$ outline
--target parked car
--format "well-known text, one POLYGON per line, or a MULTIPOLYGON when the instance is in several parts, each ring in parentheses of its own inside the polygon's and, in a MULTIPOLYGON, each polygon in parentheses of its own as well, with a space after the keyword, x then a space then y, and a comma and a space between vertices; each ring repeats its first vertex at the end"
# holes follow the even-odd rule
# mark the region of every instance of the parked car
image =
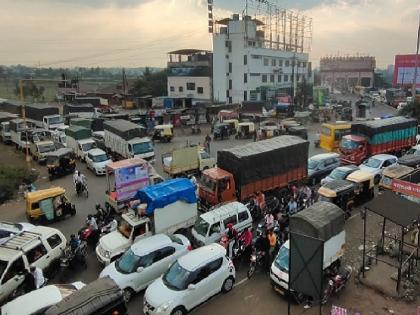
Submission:
POLYGON ((87 164, 87 168, 91 170, 96 174, 94 175, 105 175, 106 173, 106 165, 111 162, 111 160, 105 151, 96 148, 88 151, 85 158, 87 164))
POLYGON ((30 230, 35 227, 35 225, 28 223, 25 222, 21 223, 13 223, 4 221, 0 221, 0 244, 1 244, 11 237, 24 231, 26 231, 30 230))
POLYGON ((323 185, 336 179, 346 179, 347 176, 353 172, 359 169, 358 166, 352 165, 348 165, 344 166, 341 166, 336 168, 327 176, 321 180, 321 185, 323 185))
POLYGON ((396 156, 388 154, 379 154, 371 157, 366 160, 361 164, 359 165, 359 169, 367 171, 374 175, 374 180, 375 184, 378 184, 381 178, 382 173, 382 169, 386 167, 397 163, 398 159, 396 156))
POLYGON ((163 274, 167 270, 168 266, 192 249, 189 241, 184 235, 176 234, 169 236, 162 234, 158 234, 145 239, 143 239, 132 245, 129 250, 124 253, 119 259, 109 265, 100 273, 100 277, 109 277, 114 280, 117 285, 124 291, 124 297, 127 302, 130 300, 133 294, 145 289, 148 285, 163 274))
POLYGON ((321 154, 315 155, 308 159, 308 180, 311 185, 314 185, 320 181, 324 177, 337 167, 340 166, 340 155, 337 153, 325 153, 321 154))
POLYGON ((86 285, 80 281, 69 284, 63 284, 49 285, 20 296, 4 305, 1 309, 1 315, 25 315, 42 314, 44 310, 59 302, 74 292, 80 289, 86 285))
POLYGON ((147 289, 144 295, 143 304, 143 313, 151 315, 184 315, 192 309, 220 292, 227 293, 233 288, 235 279, 235 268, 232 262, 226 255, 226 251, 224 247, 215 243, 194 250, 178 259, 163 275, 152 283, 147 289))

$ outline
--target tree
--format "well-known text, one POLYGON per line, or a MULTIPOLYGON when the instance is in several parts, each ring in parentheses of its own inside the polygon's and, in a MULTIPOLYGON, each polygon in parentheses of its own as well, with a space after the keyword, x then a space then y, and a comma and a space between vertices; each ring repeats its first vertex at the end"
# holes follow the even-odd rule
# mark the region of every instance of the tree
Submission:
POLYGON ((147 66, 142 75, 138 78, 134 84, 134 86, 131 91, 134 95, 140 96, 151 95, 155 97, 158 96, 163 96, 167 95, 167 69, 164 70, 153 72, 147 66))
POLYGON ((417 99, 412 102, 409 103, 399 111, 399 114, 405 116, 409 116, 415 118, 419 121, 420 119, 420 101, 417 99))

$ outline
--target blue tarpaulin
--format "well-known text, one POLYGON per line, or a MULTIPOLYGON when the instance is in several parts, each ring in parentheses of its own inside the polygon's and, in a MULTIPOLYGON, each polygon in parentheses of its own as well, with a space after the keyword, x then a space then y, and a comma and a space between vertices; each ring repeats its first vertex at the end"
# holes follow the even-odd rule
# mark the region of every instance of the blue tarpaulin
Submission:
POLYGON ((176 179, 167 180, 158 184, 146 187, 140 190, 136 194, 136 199, 138 199, 143 203, 147 203, 148 205, 146 211, 146 215, 152 215, 156 208, 162 208, 177 201, 181 200, 187 203, 196 203, 197 199, 194 185, 193 185, 189 179, 183 178, 178 178, 176 179))

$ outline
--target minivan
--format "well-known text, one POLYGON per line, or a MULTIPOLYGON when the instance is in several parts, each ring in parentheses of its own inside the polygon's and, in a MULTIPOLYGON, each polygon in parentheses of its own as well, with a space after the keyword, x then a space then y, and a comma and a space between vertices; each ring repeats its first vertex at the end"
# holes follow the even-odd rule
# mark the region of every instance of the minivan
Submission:
POLYGON ((219 241, 222 236, 226 233, 228 224, 231 223, 238 232, 242 232, 246 228, 252 227, 252 218, 248 208, 240 202, 231 202, 200 215, 192 228, 192 235, 193 237, 192 242, 195 247, 198 247, 210 244, 219 241))

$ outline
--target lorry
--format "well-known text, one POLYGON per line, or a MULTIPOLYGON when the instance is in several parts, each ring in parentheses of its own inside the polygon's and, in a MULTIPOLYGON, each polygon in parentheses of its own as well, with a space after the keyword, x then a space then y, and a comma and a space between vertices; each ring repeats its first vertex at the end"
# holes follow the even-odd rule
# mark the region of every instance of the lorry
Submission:
POLYGON ((47 155, 51 153, 52 152, 56 151, 56 148, 54 142, 50 140, 45 140, 43 141, 39 141, 35 143, 31 143, 30 147, 30 151, 34 160, 41 164, 45 163, 47 159, 47 155))
POLYGON ((203 171, 199 186, 200 208, 206 210, 220 203, 231 201, 245 201, 250 197, 260 191, 282 194, 289 183, 304 180, 307 176, 307 166, 309 142, 299 137, 295 136, 286 135, 276 137, 266 140, 250 143, 219 151, 217 157, 217 167, 208 169, 203 171))
POLYGON ((87 103, 83 104, 84 103, 78 104, 73 104, 65 103, 63 107, 63 115, 67 116, 83 118, 92 118, 100 116, 101 112, 99 108, 95 108, 92 104, 87 103))
POLYGON ((147 137, 145 135, 146 130, 138 125, 129 121, 121 119, 105 121, 103 125, 104 127, 104 137, 105 147, 109 154, 116 159, 126 159, 134 157, 144 159, 153 163, 155 157, 154 148, 151 140, 147 137))
POLYGON ((215 159, 210 157, 210 155, 205 151, 203 147, 195 146, 191 146, 189 147, 179 148, 172 151, 173 152, 167 153, 162 155, 162 166, 165 173, 172 177, 176 177, 182 175, 197 174, 207 169, 211 168, 215 166, 215 159))
POLYGON ((148 185, 153 185, 161 182, 164 180, 149 163, 143 159, 133 158, 109 163, 106 165, 105 172, 107 184, 107 189, 105 195, 105 205, 107 209, 111 209, 115 212, 121 212, 126 205, 126 203, 133 199, 138 190, 148 185))
POLYGON ((359 165, 367 158, 373 155, 387 153, 398 155, 404 150, 408 149, 414 145, 416 141, 417 127, 417 120, 413 118, 409 118, 398 116, 389 118, 377 120, 359 122, 351 124, 351 133, 342 137, 339 150, 341 157, 342 164, 354 164, 359 165))
POLYGON ((30 104, 25 106, 25 114, 28 121, 33 123, 36 126, 40 128, 44 128, 48 130, 54 130, 60 127, 64 126, 64 122, 63 118, 59 113, 59 109, 50 105, 46 104, 30 104))
POLYGON ((197 199, 194 186, 191 181, 185 178, 177 178, 168 180, 155 185, 145 187, 136 192, 135 198, 137 207, 135 212, 132 211, 122 214, 122 218, 116 230, 101 237, 96 248, 96 254, 99 261, 106 265, 118 258, 135 242, 148 237, 152 235, 161 233, 169 235, 176 233, 185 234, 186 231, 194 225, 198 214, 197 205, 197 199))
POLYGON ((83 161, 85 160, 86 152, 95 147, 96 147, 95 141, 91 138, 92 134, 91 130, 80 126, 71 126, 65 130, 66 138, 66 148, 72 148, 77 157, 83 161))
POLYGON ((18 115, 17 114, 13 114, 6 112, 0 112, 0 140, 4 143, 10 143, 11 141, 10 129, 10 125, 9 121, 13 119, 17 119, 18 115))
POLYGON ((28 124, 25 124, 24 120, 19 118, 17 119, 12 119, 9 123, 10 131, 10 135, 11 143, 15 145, 16 149, 21 150, 25 148, 30 143, 25 140, 29 129, 28 124))
MULTIPOLYGON (((329 270, 336 270, 340 265, 340 261, 344 253, 346 241, 345 236, 345 216, 343 211, 337 206, 329 202, 319 201, 311 206, 291 216, 289 220, 289 229, 290 233, 295 233, 322 240, 324 242, 323 249, 323 267, 324 273, 329 270)), ((270 281, 274 290, 282 295, 288 294, 295 297, 299 297, 299 292, 295 292, 289 289, 289 266, 290 260, 289 256, 290 250, 290 243, 288 239, 280 248, 278 253, 271 266, 270 271, 270 281)))

